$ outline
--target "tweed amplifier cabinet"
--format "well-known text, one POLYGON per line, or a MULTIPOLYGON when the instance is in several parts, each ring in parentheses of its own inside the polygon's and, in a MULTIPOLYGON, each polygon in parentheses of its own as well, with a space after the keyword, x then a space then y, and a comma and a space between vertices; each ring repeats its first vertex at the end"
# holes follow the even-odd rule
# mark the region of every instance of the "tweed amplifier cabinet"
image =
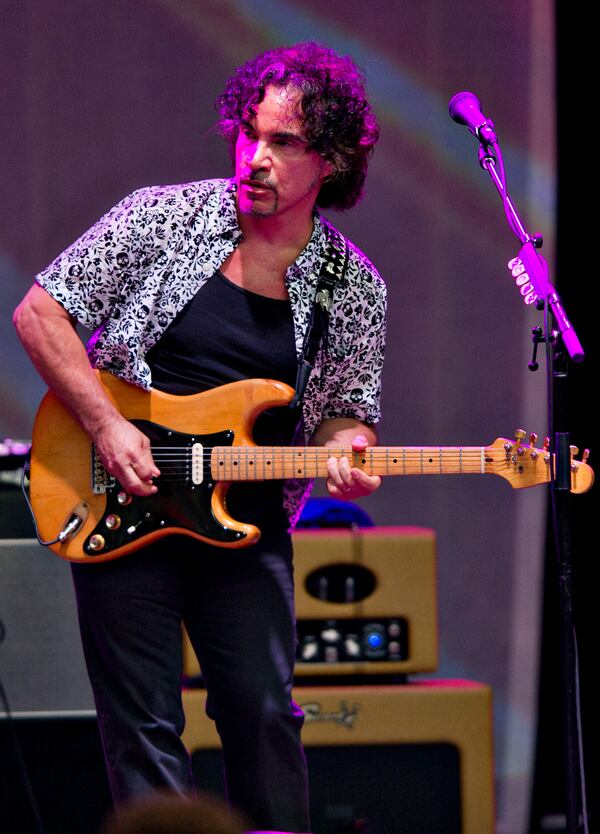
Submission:
MULTIPOLYGON (((294 697, 307 715, 303 735, 311 783, 312 829, 323 834, 364 830, 357 825, 363 820, 372 834, 494 834, 494 821, 491 692, 488 686, 468 681, 441 680, 398 685, 296 687, 294 697)), ((184 690, 183 696, 187 722, 184 736, 199 783, 219 791, 220 772, 219 741, 212 722, 205 716, 205 690, 184 690)))
MULTIPOLYGON (((438 656, 435 534, 431 529, 411 527, 381 527, 352 530, 301 531, 294 534, 298 649, 296 671, 298 676, 310 675, 403 674, 432 671, 437 668, 438 656)), ((193 678, 201 673, 188 639, 184 636, 184 664, 186 677, 193 678)))

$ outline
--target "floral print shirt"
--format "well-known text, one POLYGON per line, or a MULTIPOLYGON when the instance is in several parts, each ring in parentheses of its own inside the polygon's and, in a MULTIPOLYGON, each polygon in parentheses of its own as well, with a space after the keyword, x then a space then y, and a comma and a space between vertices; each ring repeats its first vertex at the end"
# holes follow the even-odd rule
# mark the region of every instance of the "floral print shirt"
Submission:
MULTIPOLYGON (((237 218, 234 182, 218 179, 173 186, 159 186, 140 189, 122 200, 35 278, 35 280, 79 322, 95 331, 88 344, 88 354, 93 366, 110 372, 147 390, 152 386, 151 373, 144 357, 177 315, 240 242, 242 235, 237 218)), ((384 351, 386 296, 384 283, 365 255, 348 242, 348 261, 344 277, 335 287, 327 341, 318 354, 303 400, 303 427, 306 443, 324 418, 349 417, 371 425, 380 419, 380 382, 384 351)), ((292 307, 297 352, 300 356, 326 244, 326 221, 315 213, 314 230, 307 245, 287 271, 285 280, 292 307)), ((292 526, 310 492, 310 481, 286 481, 285 502, 292 526)))

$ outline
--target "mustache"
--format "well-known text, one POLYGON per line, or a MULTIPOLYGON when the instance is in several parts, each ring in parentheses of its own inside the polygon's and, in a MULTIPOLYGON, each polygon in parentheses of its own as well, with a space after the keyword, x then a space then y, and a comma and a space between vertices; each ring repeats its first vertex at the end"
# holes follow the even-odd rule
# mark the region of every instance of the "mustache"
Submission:
POLYGON ((267 175, 262 175, 259 173, 253 176, 248 176, 241 178, 241 184, 252 186, 257 186, 275 191, 276 189, 274 185, 270 182, 267 175))

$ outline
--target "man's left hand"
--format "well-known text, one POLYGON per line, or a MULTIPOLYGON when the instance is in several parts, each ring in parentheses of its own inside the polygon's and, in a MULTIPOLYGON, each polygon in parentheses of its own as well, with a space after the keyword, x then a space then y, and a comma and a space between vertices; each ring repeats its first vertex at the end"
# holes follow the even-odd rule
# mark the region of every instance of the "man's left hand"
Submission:
MULTIPOLYGON (((369 495, 381 485, 381 478, 377 476, 370 476, 363 471, 353 466, 346 456, 340 458, 330 457, 327 462, 328 478, 326 484, 329 494, 336 499, 351 500, 369 495)), ((352 441, 352 451, 357 453, 364 452, 368 446, 368 439, 363 435, 356 435, 352 441)))

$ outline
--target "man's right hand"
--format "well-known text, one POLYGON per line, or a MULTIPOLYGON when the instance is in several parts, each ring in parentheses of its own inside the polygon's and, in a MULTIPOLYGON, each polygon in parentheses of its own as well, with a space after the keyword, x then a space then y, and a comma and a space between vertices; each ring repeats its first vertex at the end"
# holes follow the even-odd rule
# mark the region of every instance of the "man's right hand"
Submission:
POLYGON ((84 347, 75 330, 74 321, 66 310, 41 287, 34 284, 15 312, 14 321, 20 339, 42 377, 94 442, 101 459, 110 474, 116 478, 127 491, 140 496, 148 496, 158 491, 152 480, 161 474, 153 461, 148 438, 118 412, 91 369, 84 347))
POLYGON ((126 491, 139 496, 147 496, 157 492, 157 488, 152 479, 161 475, 152 457, 149 439, 131 423, 118 415, 98 430, 94 437, 96 449, 108 472, 116 478, 126 491))

